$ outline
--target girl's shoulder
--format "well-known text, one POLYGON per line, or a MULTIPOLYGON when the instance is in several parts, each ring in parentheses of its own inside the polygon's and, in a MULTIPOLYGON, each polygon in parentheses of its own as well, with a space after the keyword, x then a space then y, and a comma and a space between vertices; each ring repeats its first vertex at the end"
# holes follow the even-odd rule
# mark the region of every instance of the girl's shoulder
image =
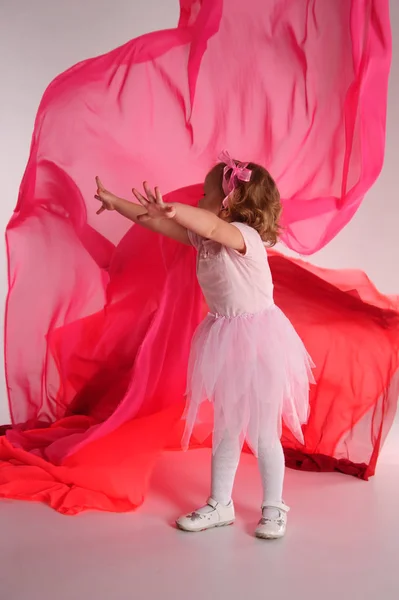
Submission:
POLYGON ((265 252, 265 248, 264 243, 260 235, 257 230, 250 226, 244 223, 236 222, 232 222, 231 224, 238 228, 241 232, 243 236, 246 247, 246 252, 244 256, 253 257, 259 256, 263 258, 265 252))
POLYGON ((238 222, 232 222, 231 224, 238 228, 241 232, 245 240, 250 240, 258 245, 265 245, 258 231, 249 225, 244 223, 238 222))

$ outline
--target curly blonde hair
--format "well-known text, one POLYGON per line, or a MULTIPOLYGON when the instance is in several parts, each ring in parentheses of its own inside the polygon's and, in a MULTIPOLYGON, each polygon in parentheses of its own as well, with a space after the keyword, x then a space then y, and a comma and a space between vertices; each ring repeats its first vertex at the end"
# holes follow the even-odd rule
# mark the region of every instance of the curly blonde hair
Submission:
MULTIPOLYGON (((282 209, 279 191, 275 182, 267 170, 258 164, 250 162, 245 166, 252 171, 249 183, 236 179, 234 192, 228 197, 227 215, 230 221, 244 223, 256 229, 264 242, 270 246, 276 245, 281 231, 280 220, 282 209)), ((223 197, 223 172, 226 166, 224 163, 218 163, 209 174, 215 177, 215 182, 219 187, 223 197)), ((225 174, 228 179, 231 175, 232 169, 225 174)))

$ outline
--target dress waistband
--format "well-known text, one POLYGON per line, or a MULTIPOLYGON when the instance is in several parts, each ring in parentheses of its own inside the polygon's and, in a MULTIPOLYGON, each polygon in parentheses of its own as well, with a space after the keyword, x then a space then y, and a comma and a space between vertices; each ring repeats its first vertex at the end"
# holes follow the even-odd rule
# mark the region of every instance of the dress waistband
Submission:
POLYGON ((216 319, 226 319, 231 320, 245 318, 255 317, 263 314, 275 308, 275 304, 273 302, 269 307, 262 309, 262 310, 255 313, 248 313, 250 312, 241 313, 237 315, 226 315, 219 313, 214 313, 210 312, 209 311, 208 316, 213 318, 216 319))

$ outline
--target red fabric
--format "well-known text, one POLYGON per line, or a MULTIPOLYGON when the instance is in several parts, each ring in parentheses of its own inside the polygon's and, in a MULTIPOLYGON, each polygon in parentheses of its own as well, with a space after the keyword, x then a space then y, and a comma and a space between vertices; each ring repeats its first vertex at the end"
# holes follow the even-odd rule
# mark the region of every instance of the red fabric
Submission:
MULTIPOLYGON (((179 290, 187 274, 187 261, 195 261, 194 251, 166 240, 159 240, 149 232, 133 228, 121 245, 121 254, 116 253, 110 280, 110 293, 106 312, 58 330, 53 350, 66 380, 75 386, 75 393, 66 415, 50 426, 22 432, 16 428, 0 441, 0 496, 44 501, 61 512, 72 514, 88 508, 118 511, 128 510, 140 504, 144 497, 153 465, 159 453, 165 448, 178 449, 182 430, 181 414, 187 356, 191 334, 205 309, 195 280, 188 281, 180 299, 192 300, 184 311, 178 303, 179 330, 184 334, 176 341, 176 327, 169 327, 161 333, 162 345, 152 343, 151 328, 152 323, 139 303, 120 301, 120 296, 126 288, 126 279, 135 276, 129 287, 129 299, 134 299, 136 293, 154 307, 154 315, 159 312, 167 288, 174 290, 173 301, 179 303, 179 290), (102 423, 105 428, 134 372, 145 368, 146 359, 139 353, 149 339, 154 362, 162 365, 161 371, 152 370, 146 374, 147 380, 146 402, 139 408, 136 416, 65 457, 66 451, 93 431, 93 425, 102 423), (143 291, 141 273, 143 247, 153 249, 154 266, 162 264, 162 258, 169 258, 160 272, 153 271, 153 284, 143 291)), ((346 273, 326 272, 271 252, 270 262, 276 287, 276 301, 291 319, 318 365, 316 372, 317 386, 312 390, 310 423, 305 429, 305 446, 301 447, 288 431, 284 431, 283 441, 289 466, 311 470, 336 470, 366 478, 374 472, 375 459, 394 413, 397 395, 393 376, 398 366, 399 329, 397 312, 390 309, 396 304, 381 296, 370 284, 351 291, 341 291, 349 285, 346 273), (374 305, 360 298, 364 292, 374 305)), ((200 431, 198 437, 210 446, 210 424, 209 429, 200 431)), ((350 279, 356 282, 356 273, 350 273, 350 279)))
MULTIPOLYGON (((158 184, 174 200, 195 203, 202 187, 180 188, 201 180, 223 146, 240 158, 266 163, 278 181, 284 198, 285 242, 293 248, 310 254, 328 242, 349 220, 379 172, 383 160, 387 79, 391 55, 387 0, 350 1, 343 3, 266 0, 183 1, 180 25, 173 30, 149 34, 106 55, 79 64, 57 78, 46 91, 37 116, 30 157, 21 188, 17 208, 7 230, 10 282, 6 321, 6 370, 13 426, 0 441, 0 496, 42 500, 70 515, 85 509, 127 510, 141 504, 155 459, 164 448, 179 448, 186 365, 192 333, 206 311, 195 278, 194 251, 134 227, 116 215, 95 217, 93 178, 98 172, 108 187, 128 198, 132 183, 145 178, 158 184)), ((270 259, 276 286, 276 301, 299 331, 317 365, 311 419, 305 431, 305 447, 299 447, 286 430, 283 438, 289 464, 306 468, 336 468, 366 478, 373 473, 380 447, 394 414, 398 352, 397 302, 380 296, 363 274, 325 271, 272 253, 270 259)), ((197 432, 201 441, 209 434, 210 430, 197 432)))

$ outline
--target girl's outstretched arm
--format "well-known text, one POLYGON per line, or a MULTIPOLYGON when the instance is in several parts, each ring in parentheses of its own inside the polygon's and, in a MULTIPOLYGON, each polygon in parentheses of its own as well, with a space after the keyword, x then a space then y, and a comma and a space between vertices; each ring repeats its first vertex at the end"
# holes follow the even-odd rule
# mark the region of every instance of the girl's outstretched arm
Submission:
POLYGON ((134 189, 133 193, 146 211, 147 212, 138 219, 148 222, 164 214, 168 219, 172 219, 175 223, 184 228, 185 231, 189 230, 204 238, 214 241, 243 253, 246 251, 245 241, 241 232, 238 228, 220 218, 212 212, 202 209, 178 203, 168 204, 164 202, 161 193, 157 187, 153 193, 145 181, 144 186, 146 197, 134 189))
MULTIPOLYGON (((106 190, 98 177, 96 177, 97 191, 95 198, 100 201, 102 205, 96 214, 100 214, 106 210, 110 211, 114 210, 123 216, 134 222, 139 224, 153 231, 161 234, 187 245, 190 245, 187 229, 175 221, 170 215, 170 210, 158 211, 152 218, 148 218, 148 211, 141 199, 139 204, 134 203, 118 197, 106 190)), ((136 196, 138 194, 133 190, 136 196)))
POLYGON ((220 218, 210 211, 181 204, 171 204, 171 208, 174 212, 174 218, 177 223, 187 229, 207 239, 215 241, 225 246, 236 250, 241 253, 245 253, 246 249, 244 238, 240 230, 236 227, 220 218))

